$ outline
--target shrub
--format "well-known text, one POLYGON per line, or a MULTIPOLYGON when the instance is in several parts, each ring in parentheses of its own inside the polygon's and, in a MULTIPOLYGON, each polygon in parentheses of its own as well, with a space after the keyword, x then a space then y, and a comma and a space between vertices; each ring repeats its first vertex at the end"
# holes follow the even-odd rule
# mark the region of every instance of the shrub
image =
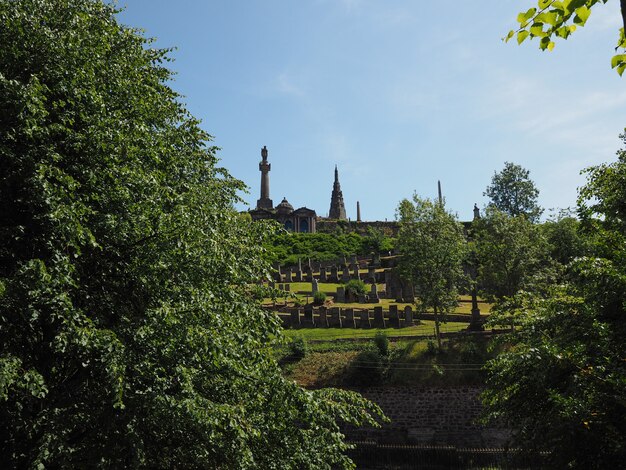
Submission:
POLYGON ((432 340, 428 340, 427 345, 427 350, 428 354, 432 355, 436 355, 440 352, 436 343, 432 340))
POLYGON ((349 385, 366 387, 378 385, 382 383, 385 369, 383 359, 377 350, 367 350, 358 354, 349 367, 346 379, 349 385))
POLYGON ((313 296, 313 301, 315 305, 322 305, 325 301, 327 297, 327 296, 324 292, 318 291, 313 296))
POLYGON ((291 357, 296 359, 300 359, 304 358, 307 354, 308 350, 308 345, 304 337, 298 335, 293 337, 291 342, 289 344, 289 349, 291 357))
POLYGON ((378 331, 375 336, 373 341, 380 355, 385 357, 389 355, 389 341, 386 333, 382 331, 378 331))
POLYGON ((366 294, 366 287, 365 283, 361 280, 357 279, 352 279, 345 284, 346 295, 350 294, 354 296, 361 294, 366 294))

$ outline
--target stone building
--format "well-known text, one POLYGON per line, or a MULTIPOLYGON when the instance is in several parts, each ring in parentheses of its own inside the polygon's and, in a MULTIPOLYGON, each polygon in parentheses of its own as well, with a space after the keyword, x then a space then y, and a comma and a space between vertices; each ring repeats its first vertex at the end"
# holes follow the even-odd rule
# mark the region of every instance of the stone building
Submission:
POLYGON ((275 207, 273 207, 273 202, 270 196, 269 171, 271 170, 271 165, 267 160, 269 154, 265 145, 261 151, 262 159, 258 166, 261 173, 261 184, 260 199, 257 200, 257 204, 255 209, 249 211, 253 220, 271 219, 279 222, 288 230, 300 233, 315 233, 317 216, 315 211, 306 207, 295 209, 285 198, 275 207))

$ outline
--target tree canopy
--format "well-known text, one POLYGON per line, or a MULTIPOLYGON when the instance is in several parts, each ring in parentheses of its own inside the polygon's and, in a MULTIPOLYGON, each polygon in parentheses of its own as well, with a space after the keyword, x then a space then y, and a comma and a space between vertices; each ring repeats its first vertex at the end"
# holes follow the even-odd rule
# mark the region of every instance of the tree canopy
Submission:
MULTIPOLYGON (((583 27, 589 19, 593 8, 597 8, 598 5, 606 4, 609 0, 537 0, 537 7, 532 7, 525 11, 520 12, 516 18, 520 26, 517 30, 511 30, 503 40, 508 41, 515 36, 519 45, 528 38, 539 38, 539 47, 543 50, 552 50, 555 46, 553 39, 559 38, 566 39, 579 27, 583 27)), ((623 49, 622 53, 614 55, 611 60, 611 65, 621 76, 626 68, 626 37, 624 33, 626 26, 626 0, 620 0, 620 5, 623 27, 619 29, 616 50, 623 49)))
MULTIPOLYGON (((499 420, 514 429, 517 442, 529 448, 549 452, 553 468, 619 468, 626 459, 626 342, 626 260, 625 256, 626 236, 626 150, 620 150, 617 162, 587 169, 588 182, 580 191, 578 211, 581 218, 580 233, 593 248, 588 254, 570 260, 568 281, 552 287, 543 296, 524 296, 515 320, 519 328, 499 339, 505 350, 489 364, 490 376, 484 399, 489 417, 499 420)), ((492 319, 495 325, 503 320, 496 314, 492 319)))
POLYGON ((537 201, 539 192, 534 183, 530 178, 530 172, 519 165, 509 162, 505 162, 505 166, 499 173, 495 172, 490 185, 485 190, 484 195, 490 198, 490 205, 507 214, 513 216, 523 215, 532 221, 537 221, 542 212, 537 201))
POLYGON ((368 423, 379 410, 355 394, 336 390, 307 391, 284 379, 268 348, 281 337, 276 317, 260 308, 250 291, 269 272, 262 260, 266 230, 262 224, 250 224, 233 209, 242 185, 219 166, 215 148, 207 144, 210 140, 168 84, 172 73, 163 65, 170 60, 167 51, 154 49, 138 31, 118 25, 114 6, 91 0, 0 0, 0 290, 0 467, 313 468, 350 467, 338 422, 368 423))
POLYGON ((440 316, 450 311, 457 305, 459 284, 464 278, 462 264, 466 254, 467 246, 462 226, 453 214, 449 213, 441 202, 436 202, 414 195, 412 202, 407 199, 400 202, 397 212, 400 223, 397 246, 401 254, 399 269, 403 278, 412 281, 417 298, 422 308, 432 308, 435 314, 435 324, 438 342, 441 348, 441 339, 439 333, 440 316))

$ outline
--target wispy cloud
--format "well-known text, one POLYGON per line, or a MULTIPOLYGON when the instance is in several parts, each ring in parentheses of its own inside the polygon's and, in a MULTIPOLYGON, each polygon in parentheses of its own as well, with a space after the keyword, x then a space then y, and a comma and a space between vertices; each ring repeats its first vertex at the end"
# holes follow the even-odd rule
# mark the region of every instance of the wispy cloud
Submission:
POLYGON ((280 72, 275 78, 274 83, 274 89, 280 93, 297 97, 304 97, 305 93, 303 88, 301 84, 299 84, 296 78, 290 74, 285 72, 280 72))

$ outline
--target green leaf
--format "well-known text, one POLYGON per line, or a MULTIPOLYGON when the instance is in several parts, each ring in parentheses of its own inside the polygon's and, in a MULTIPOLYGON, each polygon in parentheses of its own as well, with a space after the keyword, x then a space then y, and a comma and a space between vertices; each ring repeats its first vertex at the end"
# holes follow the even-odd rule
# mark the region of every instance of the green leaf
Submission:
POLYGON ((530 34, 533 36, 538 37, 545 37, 548 33, 543 31, 543 24, 541 23, 535 23, 531 26, 530 30, 530 34))
POLYGON ((526 30, 522 30, 517 33, 517 40, 518 44, 520 44, 528 37, 530 33, 526 30))
POLYGON ((582 6, 578 8, 575 11, 577 17, 581 21, 576 21, 576 17, 574 21, 579 24, 584 25, 589 17, 591 13, 591 10, 586 6, 582 6))
POLYGON ((614 56, 613 56, 611 60, 611 67, 614 68, 618 67, 620 64, 626 62, 626 54, 619 54, 614 56))

